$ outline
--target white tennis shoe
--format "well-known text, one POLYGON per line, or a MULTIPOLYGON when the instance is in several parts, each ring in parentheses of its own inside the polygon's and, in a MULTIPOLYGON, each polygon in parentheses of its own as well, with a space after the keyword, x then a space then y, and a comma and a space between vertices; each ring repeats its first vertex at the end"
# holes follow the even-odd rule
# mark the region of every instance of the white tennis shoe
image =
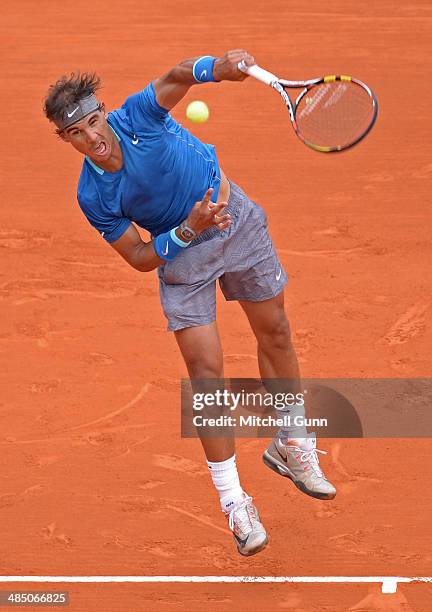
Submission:
POLYGON ((255 554, 262 550, 268 543, 268 539, 266 531, 260 520, 259 514, 252 502, 252 498, 243 492, 243 499, 236 502, 230 510, 225 511, 229 524, 230 529, 232 530, 237 547, 239 553, 244 556, 250 556, 255 554))
POLYGON ((316 449, 316 438, 312 437, 307 437, 304 448, 300 448, 294 445, 286 445, 282 443, 280 439, 276 437, 263 455, 263 462, 274 471, 282 476, 290 478, 299 489, 310 496, 320 499, 333 499, 336 494, 336 488, 327 480, 322 471, 319 464, 318 453, 325 454, 327 452, 316 449))

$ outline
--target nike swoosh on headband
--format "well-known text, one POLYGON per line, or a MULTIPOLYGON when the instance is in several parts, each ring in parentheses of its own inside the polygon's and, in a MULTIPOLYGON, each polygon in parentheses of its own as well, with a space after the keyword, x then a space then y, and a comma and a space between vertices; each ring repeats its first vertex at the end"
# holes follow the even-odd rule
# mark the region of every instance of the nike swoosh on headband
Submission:
POLYGON ((73 116, 80 107, 78 105, 71 113, 67 113, 67 115, 70 119, 73 116))

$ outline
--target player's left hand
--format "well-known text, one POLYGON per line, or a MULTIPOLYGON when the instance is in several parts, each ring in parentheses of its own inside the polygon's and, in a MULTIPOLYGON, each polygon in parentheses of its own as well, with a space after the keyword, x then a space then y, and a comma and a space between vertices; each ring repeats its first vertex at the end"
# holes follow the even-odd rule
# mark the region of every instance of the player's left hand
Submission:
POLYGON ((210 227, 215 226, 221 231, 228 228, 231 223, 231 215, 224 212, 228 204, 224 202, 215 203, 211 202, 211 196, 213 192, 213 188, 209 188, 201 201, 196 202, 186 219, 187 226, 194 230, 198 235, 210 227))
POLYGON ((246 50, 238 49, 229 51, 221 58, 217 59, 214 65, 213 74, 215 80, 220 81, 224 80, 235 81, 242 81, 249 77, 248 75, 238 69, 239 62, 244 61, 248 67, 255 64, 255 59, 246 50))

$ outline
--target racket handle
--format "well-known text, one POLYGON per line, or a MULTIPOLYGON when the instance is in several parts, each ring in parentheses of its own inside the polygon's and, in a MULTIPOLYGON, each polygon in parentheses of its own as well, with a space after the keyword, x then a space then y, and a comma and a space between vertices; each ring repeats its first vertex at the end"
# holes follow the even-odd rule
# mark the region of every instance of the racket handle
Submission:
POLYGON ((272 83, 279 80, 279 78, 273 74, 263 69, 257 65, 247 66, 243 60, 238 65, 239 70, 268 85, 272 85, 272 83))

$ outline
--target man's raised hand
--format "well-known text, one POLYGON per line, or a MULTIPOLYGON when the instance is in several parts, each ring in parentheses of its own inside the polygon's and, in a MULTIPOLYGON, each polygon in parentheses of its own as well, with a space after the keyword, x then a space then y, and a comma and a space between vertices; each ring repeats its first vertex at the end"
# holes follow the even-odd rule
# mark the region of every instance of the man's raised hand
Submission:
POLYGON ((231 217, 229 213, 225 213, 224 211, 228 204, 225 202, 215 203, 211 202, 211 196, 213 192, 213 188, 209 188, 200 202, 196 202, 189 214, 186 220, 186 224, 198 234, 211 227, 215 226, 221 231, 227 229, 231 223, 231 217))

